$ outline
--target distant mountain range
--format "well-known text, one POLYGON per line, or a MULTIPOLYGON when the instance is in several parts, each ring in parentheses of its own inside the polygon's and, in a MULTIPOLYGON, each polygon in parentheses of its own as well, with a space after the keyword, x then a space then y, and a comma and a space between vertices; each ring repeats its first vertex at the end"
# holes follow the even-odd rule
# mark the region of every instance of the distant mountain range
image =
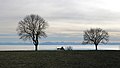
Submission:
MULTIPOLYGON (((79 42, 42 42, 40 43, 38 44, 40 45, 83 45, 79 42)), ((0 45, 34 45, 31 43, 6 43, 0 42, 0 45)), ((106 45, 120 45, 120 43, 109 43, 106 45)), ((100 43, 100 45, 101 45, 101 44, 100 43)))

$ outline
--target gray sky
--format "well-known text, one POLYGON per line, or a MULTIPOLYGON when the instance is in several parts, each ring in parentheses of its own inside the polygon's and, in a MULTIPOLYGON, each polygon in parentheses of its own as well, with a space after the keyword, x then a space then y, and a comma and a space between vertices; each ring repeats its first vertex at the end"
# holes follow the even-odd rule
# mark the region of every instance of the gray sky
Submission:
POLYGON ((23 19, 26 15, 33 14, 37 14, 44 18, 48 23, 49 24, 49 28, 47 30, 48 38, 44 39, 46 41, 80 41, 78 40, 82 41, 82 39, 83 31, 92 28, 101 28, 109 32, 110 36, 110 40, 118 42, 120 40, 119 36, 120 38, 120 1, 118 0, 0 0, 0 37, 2 41, 3 37, 5 40, 9 38, 9 39, 13 38, 13 40, 14 40, 19 37, 16 34, 16 29, 19 21, 23 19))

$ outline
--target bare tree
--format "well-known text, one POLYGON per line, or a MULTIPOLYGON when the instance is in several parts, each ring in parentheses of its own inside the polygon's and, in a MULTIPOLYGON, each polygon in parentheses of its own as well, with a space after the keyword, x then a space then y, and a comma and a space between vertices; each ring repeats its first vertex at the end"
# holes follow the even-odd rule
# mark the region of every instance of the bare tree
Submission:
POLYGON ((92 29, 84 31, 84 39, 83 44, 95 44, 96 49, 97 51, 97 47, 99 43, 107 44, 106 43, 108 42, 109 38, 108 32, 105 32, 107 31, 100 29, 102 28, 95 28, 97 29, 92 29))
POLYGON ((18 23, 18 27, 17 30, 21 40, 22 39, 25 41, 29 39, 29 40, 33 40, 32 41, 35 46, 35 51, 37 51, 37 47, 39 42, 38 38, 44 37, 48 37, 47 36, 45 32, 45 30, 47 26, 47 22, 41 17, 37 15, 32 14, 25 17, 25 18, 18 23))

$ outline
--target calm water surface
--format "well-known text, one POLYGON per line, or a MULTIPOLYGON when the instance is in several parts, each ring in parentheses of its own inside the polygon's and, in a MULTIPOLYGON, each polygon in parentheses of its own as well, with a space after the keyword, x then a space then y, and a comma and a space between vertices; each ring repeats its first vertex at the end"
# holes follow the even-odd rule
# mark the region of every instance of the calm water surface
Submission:
MULTIPOLYGON (((73 50, 94 50, 95 48, 95 46, 94 45, 39 45, 38 48, 40 50, 57 50, 57 47, 62 47, 63 46, 65 49, 69 46, 71 46, 73 50)), ((5 51, 8 50, 6 51, 13 50, 34 50, 34 45, 0 45, 0 51, 5 51)), ((120 50, 120 45, 99 45, 98 48, 98 50, 120 50)))

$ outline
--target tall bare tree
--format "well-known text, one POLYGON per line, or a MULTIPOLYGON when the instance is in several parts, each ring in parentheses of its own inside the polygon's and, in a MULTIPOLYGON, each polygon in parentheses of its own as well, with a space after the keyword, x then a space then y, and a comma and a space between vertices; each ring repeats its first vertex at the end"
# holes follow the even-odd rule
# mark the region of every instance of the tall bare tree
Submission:
POLYGON ((44 37, 48 37, 47 36, 45 32, 45 30, 47 26, 47 22, 41 17, 37 15, 32 14, 27 16, 23 19, 24 20, 19 21, 17 30, 21 40, 22 38, 24 41, 28 40, 28 39, 33 41, 33 43, 35 46, 35 51, 37 51, 37 47, 39 42, 38 38, 44 37))
POLYGON ((92 29, 84 31, 84 39, 83 44, 95 44, 96 49, 97 51, 97 47, 99 43, 101 43, 105 44, 109 41, 109 37, 108 32, 105 32, 107 31, 100 29, 102 28, 94 28, 96 29, 92 29))

